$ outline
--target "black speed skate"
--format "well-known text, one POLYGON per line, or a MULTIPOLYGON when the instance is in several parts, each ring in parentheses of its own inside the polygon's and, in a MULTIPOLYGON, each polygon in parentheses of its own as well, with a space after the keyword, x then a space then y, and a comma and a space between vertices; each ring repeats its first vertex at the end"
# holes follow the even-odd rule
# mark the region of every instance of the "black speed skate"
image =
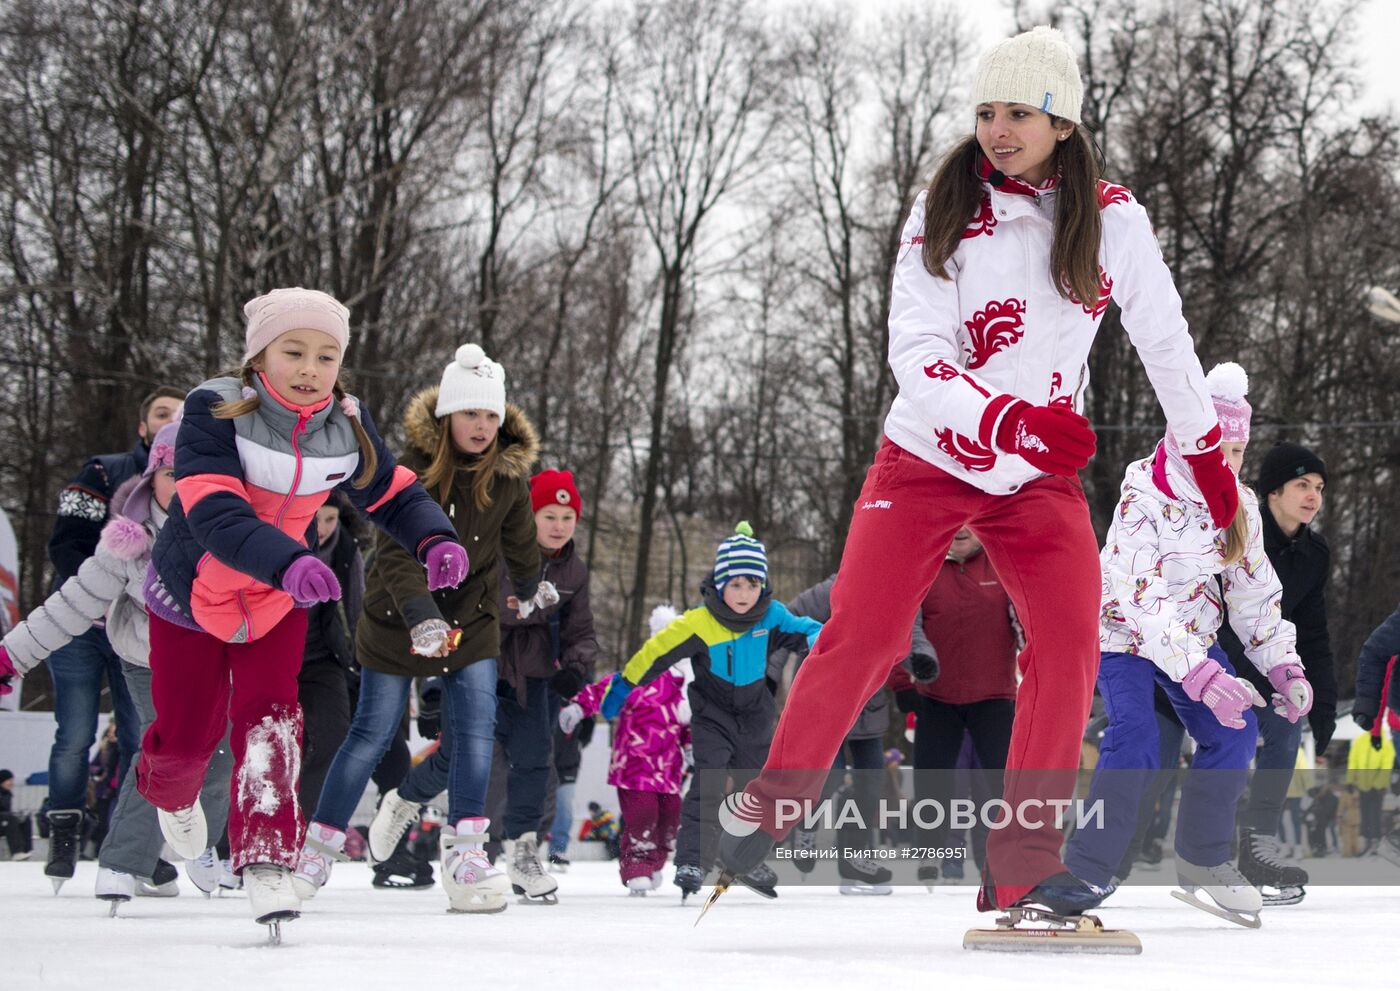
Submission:
POLYGON ((1240 836, 1238 869, 1249 883, 1260 890, 1265 906, 1293 905, 1302 901, 1305 895, 1304 886, 1310 881, 1306 870, 1285 862, 1277 837, 1244 827, 1240 836))
POLYGON ((431 863, 425 859, 415 856, 409 848, 406 830, 388 859, 374 864, 372 885, 377 888, 417 890, 432 887, 435 883, 431 863))
POLYGON ((776 899, 778 895, 776 889, 778 878, 775 872, 765 864, 761 863, 746 873, 736 877, 737 881, 761 896, 770 899, 776 899))
POLYGON ((63 884, 74 876, 78 852, 78 847, 84 814, 82 810, 60 810, 47 813, 50 832, 48 854, 45 867, 45 874, 52 882, 54 893, 58 894, 63 884))

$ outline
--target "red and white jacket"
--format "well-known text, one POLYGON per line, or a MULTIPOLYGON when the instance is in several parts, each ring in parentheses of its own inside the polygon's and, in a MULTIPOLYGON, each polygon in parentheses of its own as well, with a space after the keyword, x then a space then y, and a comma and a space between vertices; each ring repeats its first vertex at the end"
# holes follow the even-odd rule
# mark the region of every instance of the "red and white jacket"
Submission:
POLYGON ((1217 419, 1170 274, 1145 211, 1126 188, 1101 181, 1102 237, 1099 251, 1100 297, 1089 304, 1058 294, 1050 265, 1056 192, 1055 178, 1037 189, 1008 176, 998 188, 984 181, 982 204, 947 266, 951 280, 930 275, 921 260, 926 191, 918 196, 905 226, 894 276, 889 326, 889 359, 900 389, 885 422, 885 436, 909 452, 990 494, 1011 494, 1043 474, 1020 457, 997 449, 994 439, 1002 416, 1018 398, 1035 405, 1058 404, 1081 410, 1088 381, 1087 355, 1110 297, 1120 305, 1123 323, 1146 368, 1174 436, 1185 452, 1201 453, 1219 446, 1217 419))

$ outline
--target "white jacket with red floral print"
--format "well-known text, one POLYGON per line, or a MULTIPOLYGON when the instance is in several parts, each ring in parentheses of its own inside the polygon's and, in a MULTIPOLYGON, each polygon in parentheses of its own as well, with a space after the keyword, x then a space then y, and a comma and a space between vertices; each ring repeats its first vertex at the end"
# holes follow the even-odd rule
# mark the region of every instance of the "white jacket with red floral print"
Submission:
POLYGON ((1184 451, 1200 453, 1218 446, 1218 423, 1171 277, 1145 212, 1125 188, 1101 181, 1100 298, 1089 305, 1060 295, 1051 276, 1050 260, 1056 192, 1054 179, 1038 190, 1009 177, 997 188, 985 182, 982 204, 947 266, 951 280, 933 276, 923 267, 922 252, 926 192, 917 197, 905 226, 895 270, 889 324, 889 360, 900 389, 885 422, 885 435, 900 447, 990 494, 1010 494, 1043 474, 1019 456, 999 450, 994 440, 1001 418, 1017 398, 1034 405, 1063 405, 1080 411, 1088 381, 1087 355, 1110 297, 1121 306, 1123 324, 1140 355, 1174 435, 1184 451))
POLYGON ((1265 551, 1257 499, 1241 486, 1241 504, 1248 518, 1248 543, 1242 559, 1230 566, 1223 566, 1224 535, 1214 524, 1185 463, 1159 448, 1158 455, 1135 462, 1128 467, 1101 555, 1102 583, 1100 646, 1103 651, 1142 655, 1179 683, 1216 640, 1222 617, 1221 590, 1232 627, 1244 646, 1247 657, 1264 675, 1281 663, 1303 666, 1295 651, 1296 628, 1281 616, 1282 587, 1265 551))

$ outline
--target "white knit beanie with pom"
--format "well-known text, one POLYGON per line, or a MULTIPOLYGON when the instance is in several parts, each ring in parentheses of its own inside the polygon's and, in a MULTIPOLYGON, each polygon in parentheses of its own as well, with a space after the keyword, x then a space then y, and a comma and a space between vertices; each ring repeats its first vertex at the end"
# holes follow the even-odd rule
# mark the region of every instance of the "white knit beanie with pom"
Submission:
POLYGON ((1075 56, 1063 34, 1054 28, 1042 25, 997 44, 983 54, 977 68, 971 93, 973 107, 994 101, 1023 104, 1080 124, 1083 99, 1083 87, 1075 56))
POLYGON ((440 419, 456 411, 473 409, 491 411, 504 419, 505 413, 505 374, 502 366, 487 357, 481 347, 475 344, 465 344, 457 349, 454 360, 444 368, 434 415, 440 419))

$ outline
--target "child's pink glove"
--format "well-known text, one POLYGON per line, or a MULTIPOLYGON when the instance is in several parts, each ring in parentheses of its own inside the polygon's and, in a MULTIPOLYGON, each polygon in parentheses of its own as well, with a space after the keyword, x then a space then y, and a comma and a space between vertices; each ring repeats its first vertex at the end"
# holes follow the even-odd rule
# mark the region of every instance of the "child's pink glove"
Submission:
POLYGON ((1310 711, 1313 703, 1313 690, 1302 668, 1295 664, 1279 664, 1269 671, 1268 679, 1277 692, 1272 697, 1272 703, 1277 714, 1286 718, 1291 723, 1295 723, 1310 711))
POLYGON ((469 561, 467 551, 461 544, 448 540, 444 540, 432 545, 426 552, 424 563, 428 578, 429 591, 437 591, 444 588, 459 586, 467 574, 469 561))
POLYGON ((14 690, 10 682, 12 678, 17 677, 19 674, 5 648, 0 644, 0 696, 8 695, 14 690))
POLYGON ((1205 705, 1221 725, 1237 729, 1244 728, 1246 724, 1241 715, 1253 705, 1263 706, 1265 702, 1254 687, 1245 679, 1228 674, 1215 659, 1208 658, 1191 669, 1181 684, 1188 697, 1205 705))
POLYGON ((340 599, 342 592, 334 571, 313 554, 304 554, 293 561, 285 570, 282 577, 282 588, 292 596, 299 605, 308 605, 340 599))

